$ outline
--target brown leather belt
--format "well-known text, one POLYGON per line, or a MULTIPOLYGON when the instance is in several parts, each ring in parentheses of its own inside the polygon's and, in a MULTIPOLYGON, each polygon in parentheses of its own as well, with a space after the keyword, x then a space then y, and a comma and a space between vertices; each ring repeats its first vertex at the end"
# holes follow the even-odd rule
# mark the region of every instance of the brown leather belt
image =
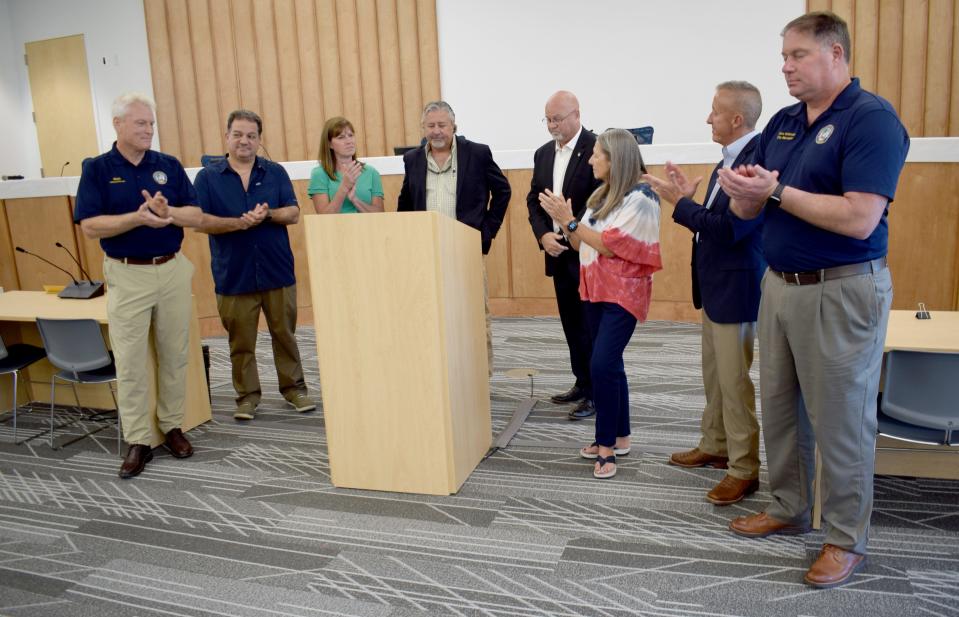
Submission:
POLYGON ((824 281, 837 279, 864 274, 878 272, 887 267, 886 257, 884 256, 870 261, 805 272, 780 272, 770 268, 770 272, 784 280, 787 284, 802 285, 817 284, 824 281))
POLYGON ((176 253, 153 257, 142 258, 132 257, 128 257, 120 258, 109 256, 110 258, 124 263, 130 265, 159 265, 175 259, 176 253))

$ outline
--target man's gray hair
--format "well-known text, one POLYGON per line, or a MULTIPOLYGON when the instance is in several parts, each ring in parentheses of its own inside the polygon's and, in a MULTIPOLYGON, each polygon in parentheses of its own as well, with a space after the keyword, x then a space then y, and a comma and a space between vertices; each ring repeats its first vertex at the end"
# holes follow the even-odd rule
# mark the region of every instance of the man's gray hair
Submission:
POLYGON ((446 102, 442 100, 438 100, 436 101, 431 101, 425 105, 421 118, 421 124, 425 123, 425 118, 427 114, 436 111, 445 111, 449 115, 451 122, 455 123, 455 114, 451 106, 446 102))
POLYGON ((757 87, 746 81, 725 81, 716 86, 716 91, 722 90, 730 92, 734 95, 736 107, 743 116, 744 122, 749 129, 754 129, 761 114, 762 108, 762 101, 760 92, 757 87))
POLYGON ((139 103, 148 107, 155 112, 156 105, 153 99, 145 94, 137 92, 129 92, 121 95, 114 100, 112 106, 112 118, 123 118, 132 104, 139 103))

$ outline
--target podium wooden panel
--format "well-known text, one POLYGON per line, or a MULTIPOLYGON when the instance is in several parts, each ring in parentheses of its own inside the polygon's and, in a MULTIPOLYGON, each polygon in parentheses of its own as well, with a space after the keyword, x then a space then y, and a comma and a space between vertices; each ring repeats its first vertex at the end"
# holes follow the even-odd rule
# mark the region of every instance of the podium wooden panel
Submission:
POLYGON ((435 212, 306 215, 307 248, 332 484, 342 487, 429 494, 455 494, 492 444, 484 314, 482 256, 479 232, 435 212))
MULTIPOLYGON (((105 342, 109 345, 106 296, 87 300, 62 299, 53 294, 30 291, 8 291, 0 294, 0 334, 6 344, 21 342, 43 347, 35 321, 37 317, 60 319, 94 319, 102 325, 105 342)), ((194 299, 191 317, 188 367, 187 372, 187 392, 182 430, 187 431, 211 419, 211 409, 204 367, 196 304, 194 299)), ((50 377, 55 368, 48 362, 43 360, 23 370, 24 378, 17 389, 20 404, 31 402, 50 404, 50 377)), ((113 409, 114 405, 112 397, 103 385, 79 384, 77 388, 82 405, 100 409, 113 409)), ((73 406, 76 402, 72 389, 61 381, 56 390, 56 403, 73 406)), ((148 358, 149 366, 145 367, 151 377, 150 396, 150 407, 155 409, 155 374, 154 353, 149 353, 148 358)), ((12 378, 4 378, 0 384, 0 405, 5 405, 11 399, 12 378)), ((154 417, 151 442, 154 447, 164 442, 154 417)))

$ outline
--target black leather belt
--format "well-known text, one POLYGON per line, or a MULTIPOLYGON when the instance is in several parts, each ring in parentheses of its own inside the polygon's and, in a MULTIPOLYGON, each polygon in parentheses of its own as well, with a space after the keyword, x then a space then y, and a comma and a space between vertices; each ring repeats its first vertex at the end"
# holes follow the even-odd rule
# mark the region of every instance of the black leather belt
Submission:
POLYGON ((136 257, 125 257, 121 258, 109 256, 110 258, 124 263, 130 265, 159 265, 175 259, 176 253, 158 256, 142 258, 136 257))
POLYGON ((886 268, 887 264, 886 257, 884 256, 870 261, 805 272, 781 272, 770 268, 770 272, 784 280, 787 284, 802 285, 817 284, 824 281, 837 279, 864 274, 878 272, 886 268))

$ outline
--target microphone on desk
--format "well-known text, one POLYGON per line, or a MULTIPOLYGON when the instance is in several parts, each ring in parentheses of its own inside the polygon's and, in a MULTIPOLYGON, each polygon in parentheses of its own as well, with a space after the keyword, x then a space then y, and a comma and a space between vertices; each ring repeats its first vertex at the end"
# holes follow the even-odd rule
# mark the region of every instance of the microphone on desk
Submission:
POLYGON ((62 177, 65 169, 70 163, 70 161, 68 160, 62 165, 59 176, 62 177))
POLYGON ((87 282, 89 281, 78 282, 72 274, 68 271, 41 256, 26 250, 19 246, 15 246, 15 250, 22 253, 33 256, 67 274, 71 279, 72 283, 64 288, 57 296, 61 298, 72 299, 88 299, 102 295, 104 292, 102 282, 87 282))

